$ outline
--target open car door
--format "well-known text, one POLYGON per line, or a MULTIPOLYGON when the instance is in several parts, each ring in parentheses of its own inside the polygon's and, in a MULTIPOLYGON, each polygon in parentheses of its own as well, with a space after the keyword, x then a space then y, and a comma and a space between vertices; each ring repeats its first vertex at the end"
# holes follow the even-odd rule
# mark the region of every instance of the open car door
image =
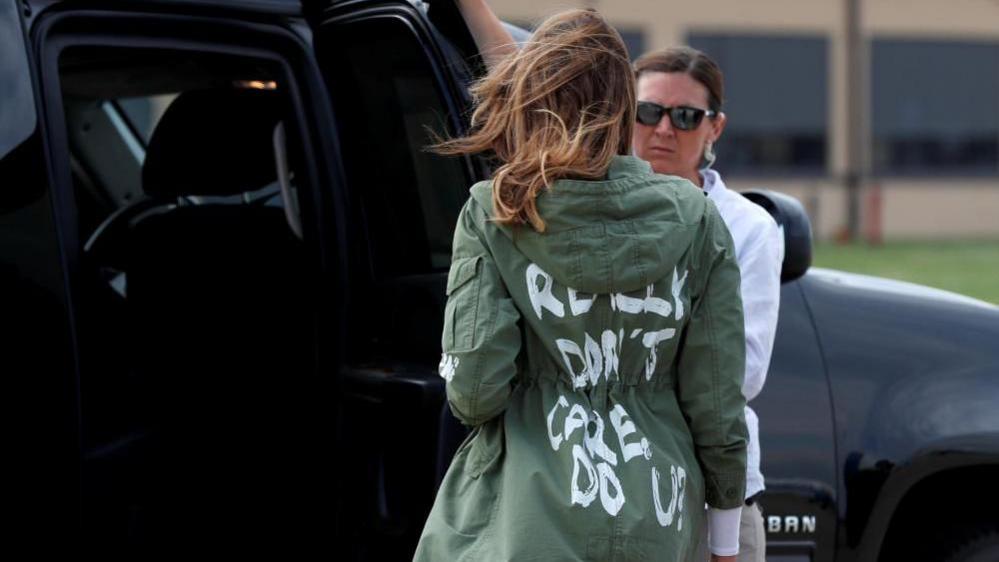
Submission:
POLYGON ((437 371, 445 294, 454 223, 473 183, 486 175, 484 165, 472 158, 444 158, 427 150, 437 135, 446 136, 463 133, 468 100, 466 87, 477 63, 469 54, 471 39, 452 3, 391 2, 331 3, 314 22, 317 57, 330 93, 346 180, 347 218, 351 296, 347 314, 347 351, 343 369, 340 447, 349 452, 342 474, 342 531, 349 536, 350 559, 403 559, 411 557, 435 496, 438 478, 438 444, 445 386, 437 371), (454 40, 447 38, 434 22, 451 31, 454 40))

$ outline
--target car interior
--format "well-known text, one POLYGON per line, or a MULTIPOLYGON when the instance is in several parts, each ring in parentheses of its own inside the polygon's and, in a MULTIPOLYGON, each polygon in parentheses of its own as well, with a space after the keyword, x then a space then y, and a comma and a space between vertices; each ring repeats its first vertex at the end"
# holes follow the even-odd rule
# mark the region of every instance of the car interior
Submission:
POLYGON ((295 175, 301 157, 284 74, 273 61, 224 54, 162 49, 72 46, 60 53, 59 70, 78 230, 78 289, 81 413, 83 432, 83 505, 88 541, 127 540, 152 545, 266 529, 270 536, 284 521, 291 529, 295 504, 305 497, 296 493, 292 468, 307 448, 302 398, 314 373, 314 320, 307 304, 309 264, 302 236, 295 175))

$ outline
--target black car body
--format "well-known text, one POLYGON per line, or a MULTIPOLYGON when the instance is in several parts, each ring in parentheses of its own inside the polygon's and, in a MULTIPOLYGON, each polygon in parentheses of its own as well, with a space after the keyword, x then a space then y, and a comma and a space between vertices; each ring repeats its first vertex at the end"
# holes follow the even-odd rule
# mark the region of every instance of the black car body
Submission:
MULTIPOLYGON (((305 550, 347 559, 406 559, 411 554, 435 494, 444 382, 436 374, 451 228, 468 186, 488 173, 486 163, 472 158, 444 159, 426 153, 428 126, 440 135, 462 132, 469 103, 465 86, 480 69, 473 44, 450 0, 423 2, 360 0, 307 4, 277 0, 74 1, 0 0, 0 291, 4 314, 4 392, 12 418, 5 459, 13 471, 8 509, 14 537, 48 549, 70 545, 90 551, 152 553, 198 545, 220 551, 305 550), (159 121, 148 108, 167 105, 159 121)), ((999 308, 948 293, 891 281, 815 269, 783 285, 778 334, 766 388, 753 405, 760 418, 766 492, 763 498, 770 560, 971 559, 999 546, 999 308)))

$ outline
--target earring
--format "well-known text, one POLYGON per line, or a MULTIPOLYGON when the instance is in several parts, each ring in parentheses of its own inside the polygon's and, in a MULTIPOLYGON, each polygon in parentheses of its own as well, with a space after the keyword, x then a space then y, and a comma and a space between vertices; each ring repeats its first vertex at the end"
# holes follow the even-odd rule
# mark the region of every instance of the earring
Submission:
POLYGON ((705 162, 704 169, 710 169, 715 162, 717 157, 715 152, 713 148, 713 141, 708 141, 706 145, 704 153, 703 158, 705 162))

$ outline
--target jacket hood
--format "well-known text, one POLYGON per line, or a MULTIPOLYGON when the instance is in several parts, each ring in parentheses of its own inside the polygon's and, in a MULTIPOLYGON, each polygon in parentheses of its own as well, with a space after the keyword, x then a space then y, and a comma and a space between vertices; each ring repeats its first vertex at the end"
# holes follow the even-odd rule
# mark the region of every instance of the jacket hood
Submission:
MULTIPOLYGON (((537 198, 538 209, 547 226, 544 234, 527 227, 498 226, 514 243, 518 250, 562 284, 582 292, 600 294, 635 291, 665 278, 690 248, 707 204, 704 192, 685 179, 654 174, 650 164, 634 156, 615 156, 605 181, 558 180, 537 198)), ((492 217, 492 181, 473 185, 472 197, 492 217)))

